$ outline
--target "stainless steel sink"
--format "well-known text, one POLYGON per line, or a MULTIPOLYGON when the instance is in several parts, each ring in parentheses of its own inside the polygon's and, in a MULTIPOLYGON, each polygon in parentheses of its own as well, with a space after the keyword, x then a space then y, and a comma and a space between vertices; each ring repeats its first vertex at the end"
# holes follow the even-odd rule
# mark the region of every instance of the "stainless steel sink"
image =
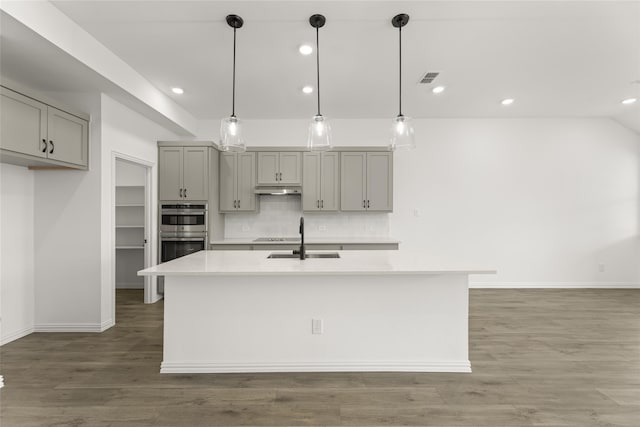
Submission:
MULTIPOLYGON (((333 259, 340 258, 339 253, 335 252, 329 252, 325 253, 306 253, 306 259, 313 258, 329 258, 333 259)), ((271 259, 299 259, 301 255, 292 253, 272 253, 266 258, 271 259)))

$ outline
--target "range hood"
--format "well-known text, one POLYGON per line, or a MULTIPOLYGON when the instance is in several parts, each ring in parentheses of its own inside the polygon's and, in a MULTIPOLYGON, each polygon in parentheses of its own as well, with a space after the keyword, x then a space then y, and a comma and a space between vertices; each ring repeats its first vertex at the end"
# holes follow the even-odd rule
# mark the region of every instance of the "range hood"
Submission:
POLYGON ((283 187, 278 187, 260 186, 256 187, 254 193, 258 195, 301 195, 302 191, 301 187, 297 186, 283 187))

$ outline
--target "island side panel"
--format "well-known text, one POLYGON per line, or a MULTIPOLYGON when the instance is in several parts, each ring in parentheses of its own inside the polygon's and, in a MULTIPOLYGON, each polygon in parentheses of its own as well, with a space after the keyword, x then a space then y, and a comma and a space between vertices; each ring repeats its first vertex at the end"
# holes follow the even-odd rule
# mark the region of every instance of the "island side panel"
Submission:
POLYGON ((173 373, 371 371, 447 372, 471 372, 468 357, 468 274, 425 275, 400 274, 396 275, 338 275, 170 276, 165 279, 164 358, 160 372, 173 373), (323 334, 312 334, 312 319, 322 319, 323 334))

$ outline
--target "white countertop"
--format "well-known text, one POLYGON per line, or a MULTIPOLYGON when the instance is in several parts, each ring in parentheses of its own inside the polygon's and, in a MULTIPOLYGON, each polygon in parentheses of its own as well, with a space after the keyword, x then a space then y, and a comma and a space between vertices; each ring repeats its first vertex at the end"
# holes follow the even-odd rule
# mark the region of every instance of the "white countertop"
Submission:
MULTIPOLYGON (((340 259, 309 259, 302 261, 298 259, 267 259, 270 251, 202 251, 139 271, 137 275, 162 276, 218 276, 241 275, 253 276, 258 275, 352 275, 378 274, 391 275, 414 274, 495 274, 494 270, 471 268, 441 264, 431 255, 419 252, 397 250, 359 251, 339 251, 340 259)), ((287 253, 287 251, 276 251, 276 253, 287 253)), ((312 253, 322 251, 308 251, 312 253)))
MULTIPOLYGON (((351 244, 399 244, 400 242, 396 239, 384 237, 317 237, 305 236, 305 244, 334 244, 338 245, 342 244, 346 245, 351 244)), ((213 245, 223 245, 227 244, 232 245, 292 245, 299 244, 300 240, 296 241, 255 241, 255 238, 227 238, 209 241, 209 243, 213 245)))

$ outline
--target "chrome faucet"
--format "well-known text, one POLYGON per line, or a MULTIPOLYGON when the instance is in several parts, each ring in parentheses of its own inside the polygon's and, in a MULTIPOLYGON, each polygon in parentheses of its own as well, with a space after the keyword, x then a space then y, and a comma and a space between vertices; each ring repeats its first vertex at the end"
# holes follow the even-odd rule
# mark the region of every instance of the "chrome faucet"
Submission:
POLYGON ((301 243, 299 252, 300 260, 305 260, 306 256, 306 252, 304 242, 304 218, 302 217, 301 216, 300 221, 299 232, 301 236, 301 243))

